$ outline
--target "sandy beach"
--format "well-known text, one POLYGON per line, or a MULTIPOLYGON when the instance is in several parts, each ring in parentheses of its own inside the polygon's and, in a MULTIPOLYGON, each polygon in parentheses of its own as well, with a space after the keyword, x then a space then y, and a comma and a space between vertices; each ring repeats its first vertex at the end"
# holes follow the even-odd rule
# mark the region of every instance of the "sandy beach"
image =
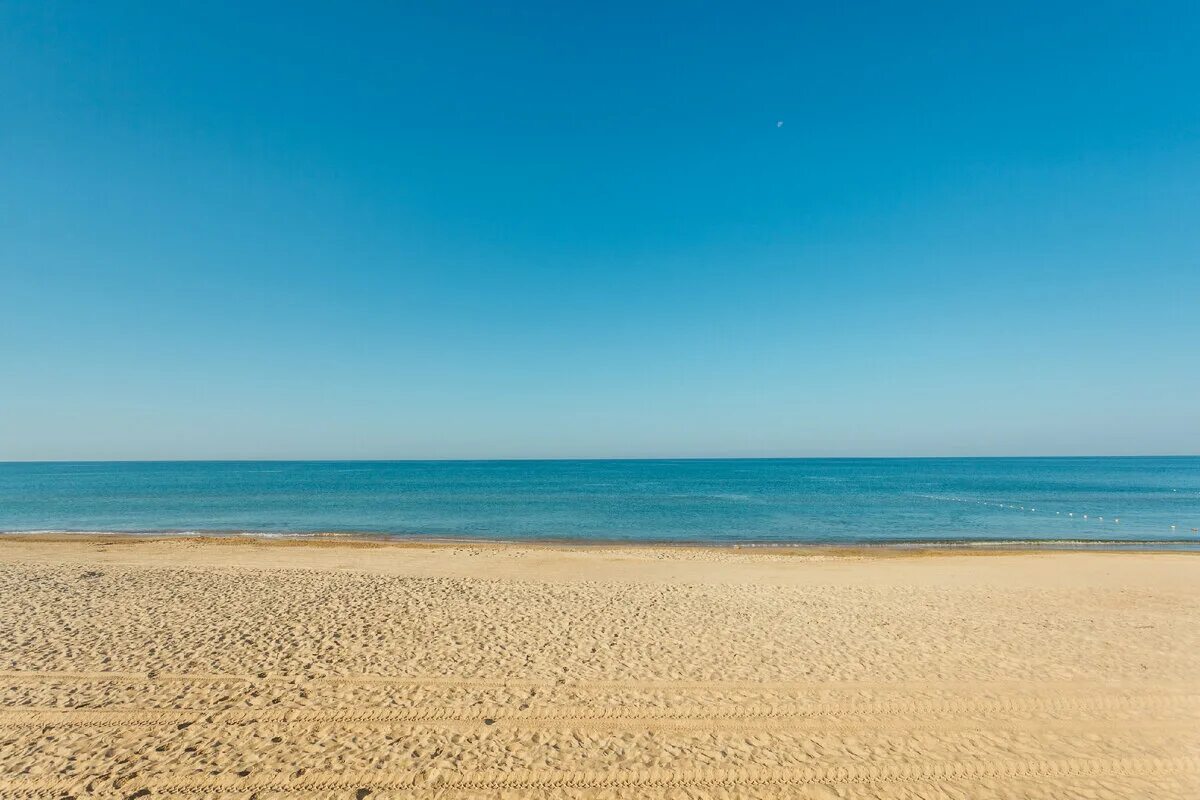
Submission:
POLYGON ((768 550, 181 539, 10 537, 0 537, 0 797, 73 797, 808 798, 1194 798, 1200 795, 1200 557, 1187 553, 768 550))

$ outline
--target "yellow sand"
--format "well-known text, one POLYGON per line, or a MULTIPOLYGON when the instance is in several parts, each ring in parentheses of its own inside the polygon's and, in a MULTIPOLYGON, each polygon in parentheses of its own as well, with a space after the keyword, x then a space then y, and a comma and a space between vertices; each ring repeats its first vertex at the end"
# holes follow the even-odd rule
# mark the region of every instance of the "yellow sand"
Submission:
POLYGON ((525 546, 322 544, 2 537, 0 546, 0 797, 149 797, 734 798, 1200 798, 1200 558, 1186 553, 880 553, 525 546))

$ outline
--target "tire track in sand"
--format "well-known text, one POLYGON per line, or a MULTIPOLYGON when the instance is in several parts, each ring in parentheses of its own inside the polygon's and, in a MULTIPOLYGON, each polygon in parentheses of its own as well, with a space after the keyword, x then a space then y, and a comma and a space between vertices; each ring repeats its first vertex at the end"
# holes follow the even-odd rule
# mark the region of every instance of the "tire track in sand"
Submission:
POLYGON ((989 690, 1027 689, 1031 684, 1048 691, 1088 694, 1097 691, 1117 691, 1174 694, 1179 684, 1124 681, 1081 682, 1077 680, 1035 681, 944 680, 940 678, 900 681, 831 681, 809 680, 782 681, 660 680, 612 680, 581 678, 486 678, 423 676, 396 676, 373 674, 334 675, 255 673, 190 673, 118 671, 0 671, 0 682, 52 682, 59 681, 163 684, 170 683, 235 683, 332 686, 389 685, 422 687, 547 689, 556 687, 617 690, 687 690, 808 691, 833 690, 893 692, 928 690, 968 691, 974 694, 989 690))
MULTIPOLYGON (((469 775, 439 771, 376 771, 308 773, 296 778, 277 773, 260 776, 204 775, 142 779, 116 779, 112 785, 114 792, 118 785, 123 795, 146 791, 152 794, 183 795, 259 792, 307 793, 356 790, 363 787, 375 791, 403 791, 463 789, 491 791, 518 790, 701 788, 720 788, 855 784, 918 783, 978 780, 1091 778, 1153 776, 1182 776, 1200 774, 1200 757, 1130 758, 1031 760, 969 760, 915 764, 864 764, 828 766, 669 770, 652 768, 642 771, 559 771, 540 769, 477 772, 469 775)), ((60 796, 91 782, 93 792, 98 778, 83 776, 73 779, 0 779, 0 792, 6 797, 38 798, 60 796)))
MULTIPOLYGON (((944 701, 898 700, 799 704, 668 707, 632 706, 562 706, 516 710, 501 706, 461 708, 446 707, 239 709, 154 709, 56 708, 40 707, 0 710, 0 728, 29 727, 133 727, 205 724, 305 724, 474 723, 537 724, 640 723, 806 720, 896 717, 917 718, 926 724, 973 724, 971 718, 985 717, 988 724, 1005 724, 999 717, 1008 714, 1075 715, 1126 710, 1145 711, 1188 711, 1186 723, 1200 725, 1200 695, 1179 695, 1172 697, 1024 697, 944 701)), ((1104 720, 1068 718, 1063 722, 1134 724, 1132 720, 1104 720)), ((1044 716, 1030 722, 1052 724, 1044 716)), ((1167 720, 1149 720, 1157 724, 1168 724, 1167 720)))

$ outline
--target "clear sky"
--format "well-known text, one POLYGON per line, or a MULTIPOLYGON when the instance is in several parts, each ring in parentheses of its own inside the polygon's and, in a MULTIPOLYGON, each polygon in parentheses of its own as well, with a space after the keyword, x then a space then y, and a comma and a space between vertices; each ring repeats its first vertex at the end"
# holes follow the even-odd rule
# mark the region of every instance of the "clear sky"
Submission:
POLYGON ((1200 453, 1200 8, 1194 3, 525 3, 47 3, 0 3, 0 459, 171 458, 371 458, 1200 453))

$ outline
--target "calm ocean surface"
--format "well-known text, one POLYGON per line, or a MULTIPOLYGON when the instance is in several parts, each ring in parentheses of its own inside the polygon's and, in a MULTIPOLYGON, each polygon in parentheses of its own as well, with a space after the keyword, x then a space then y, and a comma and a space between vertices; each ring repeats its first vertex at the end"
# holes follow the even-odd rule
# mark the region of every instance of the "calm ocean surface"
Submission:
POLYGON ((1018 539, 1151 542, 1200 540, 1200 457, 1141 457, 1131 458, 863 459, 759 460, 405 462, 218 462, 0 463, 0 531, 256 532, 265 533, 358 532, 508 539, 558 538, 600 540, 777 543, 791 542, 990 541, 1018 539))

